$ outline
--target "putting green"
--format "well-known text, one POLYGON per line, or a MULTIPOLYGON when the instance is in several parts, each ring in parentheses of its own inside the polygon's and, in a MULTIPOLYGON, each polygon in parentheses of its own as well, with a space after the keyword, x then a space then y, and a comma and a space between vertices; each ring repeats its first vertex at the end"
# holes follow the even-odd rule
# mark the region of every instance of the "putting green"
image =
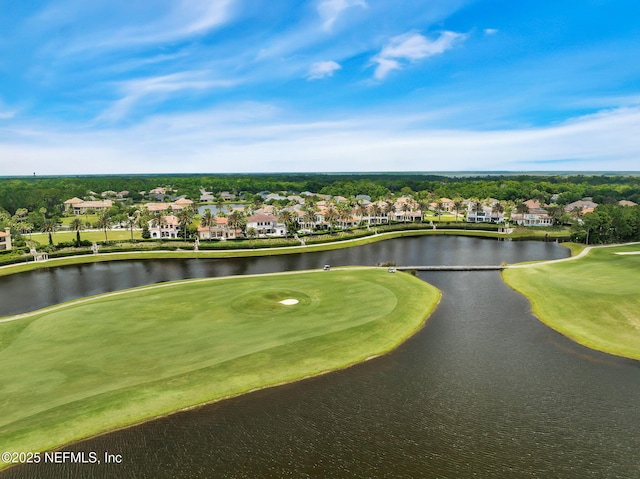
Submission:
POLYGON ((587 347, 616 355, 640 360, 640 256, 636 254, 620 254, 615 253, 637 253, 640 249, 639 244, 620 247, 594 248, 586 256, 576 260, 537 265, 528 268, 504 270, 503 277, 507 284, 527 297, 531 301, 533 313, 546 324, 566 336, 587 347))
POLYGON ((0 323, 0 362, 3 374, 0 389, 0 451, 42 451, 109 430, 122 427, 188 407, 342 368, 392 350, 419 328, 440 299, 437 289, 405 273, 389 274, 385 270, 352 268, 343 270, 186 281, 151 286, 70 302, 0 323), (282 304, 283 300, 297 300, 296 304, 282 304))

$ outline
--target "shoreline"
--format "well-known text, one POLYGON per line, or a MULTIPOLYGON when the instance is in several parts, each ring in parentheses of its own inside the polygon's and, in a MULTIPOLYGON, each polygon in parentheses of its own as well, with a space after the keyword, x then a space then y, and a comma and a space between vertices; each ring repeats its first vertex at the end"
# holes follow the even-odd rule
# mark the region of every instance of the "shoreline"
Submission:
POLYGON ((633 324, 634 312, 625 307, 625 300, 615 301, 606 297, 596 298, 605 294, 615 294, 615 298, 625 298, 632 303, 634 295, 627 290, 628 284, 635 284, 633 271, 621 271, 611 266, 612 258, 616 257, 623 260, 639 255, 640 251, 608 253, 611 258, 593 258, 589 253, 615 248, 638 246, 640 242, 620 244, 587 246, 579 254, 563 259, 518 265, 513 265, 502 271, 501 276, 506 285, 526 298, 530 305, 531 314, 541 323, 579 345, 600 352, 640 362, 640 348, 635 348, 626 341, 630 332, 635 332, 638 326, 633 324), (575 260, 574 268, 583 268, 581 274, 575 273, 562 269, 564 265, 575 260), (589 265, 593 268, 598 268, 599 277, 590 276, 589 265), (592 290, 583 286, 590 281, 595 281, 592 290), (618 289, 612 293, 609 284, 619 284, 618 289), (597 318, 593 315, 595 311, 607 311, 597 318), (630 328, 621 327, 620 322, 624 325, 626 321, 632 323, 630 328), (566 280, 558 285, 556 276, 560 276, 566 280), (556 289, 547 290, 549 281, 556 289), (567 291, 563 294, 558 294, 558 289, 567 291), (612 315, 617 319, 615 323, 610 320, 612 315), (621 296, 624 288, 626 296, 621 296), (537 267, 541 269, 529 271, 537 267), (585 301, 591 305, 585 306, 585 301), (580 260, 588 261, 583 264, 580 260))
MULTIPOLYGON (((233 386, 230 390, 227 386, 223 386, 218 390, 223 394, 219 396, 213 395, 205 400, 199 401, 198 396, 207 395, 206 390, 198 389, 197 380, 193 378, 194 383, 186 383, 191 385, 183 390, 189 392, 196 402, 185 406, 162 411, 162 404, 171 405, 175 391, 170 388, 166 390, 166 397, 154 406, 152 402, 148 406, 152 413, 146 418, 143 410, 140 420, 127 424, 118 425, 116 420, 115 427, 106 429, 100 432, 87 435, 70 433, 72 437, 56 446, 52 445, 48 447, 42 448, 42 452, 47 451, 56 451, 85 440, 134 426, 183 411, 190 410, 236 397, 260 390, 300 381, 310 378, 349 368, 384 355, 396 349, 423 328, 426 323, 439 304, 441 297, 441 292, 434 287, 425 283, 418 288, 418 283, 414 283, 415 287, 409 288, 414 292, 420 289, 426 297, 424 303, 412 305, 408 310, 413 312, 406 322, 401 324, 396 333, 390 333, 391 344, 384 346, 384 342, 371 342, 365 341, 371 348, 365 347, 370 352, 345 349, 350 351, 350 357, 343 360, 335 359, 330 355, 325 359, 320 359, 320 366, 323 361, 335 361, 335 365, 315 371, 313 363, 301 362, 301 370, 297 373, 293 371, 288 373, 287 369, 279 371, 277 365, 272 369, 264 369, 267 379, 256 387, 252 387, 251 381, 247 382, 248 389, 242 390, 242 378, 247 375, 247 371, 240 368, 241 372, 239 376, 240 386, 233 386), (232 394, 223 393, 228 389, 232 394), (270 382, 269 378, 275 379, 275 382, 270 382), (279 380, 278 375, 285 379, 279 380), (154 413, 154 407, 158 412, 154 413)), ((113 293, 122 294, 130 294, 140 292, 147 289, 156 289, 188 284, 219 281, 223 280, 252 279, 269 276, 282 276, 309 273, 326 274, 316 270, 263 274, 246 276, 235 276, 219 278, 201 278, 194 280, 181 280, 177 282, 167 283, 132 289, 113 293)), ((373 333, 378 330, 382 332, 386 330, 384 324, 377 319, 369 326, 366 322, 367 330, 373 333)), ((346 267, 344 268, 335 268, 347 274, 351 271, 376 270, 376 267, 346 267)), ((101 295, 83 299, 87 301, 98 301, 114 294, 109 293, 105 295, 101 295)), ((26 317, 49 312, 49 307, 30 313, 26 317)), ((416 278, 410 278, 408 274, 402 283, 408 285, 415 281, 421 281, 416 278)), ((73 430, 74 420, 71 416, 64 425, 73 430)), ((222 364, 232 361, 245 361, 245 355, 234 359, 224 360, 222 364)), ((127 417, 128 408, 117 413, 115 417, 127 417)), ((337 334, 339 330, 333 331, 329 331, 321 335, 321 339, 328 335, 337 334)), ((78 305, 78 299, 64 304, 71 307, 78 305)), ((14 464, 0 464, 0 470, 10 468, 14 464)), ((283 344, 283 348, 295 347, 295 342, 283 344)), ((262 370, 261 361, 254 362, 258 371, 262 370)), ((60 430, 61 426, 57 425, 50 433, 54 434, 60 430)), ((401 314, 397 306, 393 306, 394 314, 401 314)), ((21 319, 23 315, 17 315, 10 320, 21 319)), ((97 425, 101 424, 100 417, 97 417, 97 425)), ((161 378, 156 381, 166 381, 168 378, 161 378)), ((401 292, 399 298, 408 293, 401 292)), ((23 444, 15 447, 27 447, 23 444)), ((216 362, 209 367, 216 367, 216 362)), ((89 400, 94 397, 94 401, 96 396, 89 396, 89 400)), ((401 290, 397 290, 394 295, 398 294, 401 290)), ((25 435, 25 443, 29 442, 25 435)), ((28 436, 29 432, 21 433, 28 436)), ((369 275, 362 278, 374 277, 369 275)), ((87 425, 90 429, 95 426, 87 425)), ((219 384, 214 380, 212 384, 219 384)), ((384 280, 382 284, 388 284, 384 280)), ((254 361, 250 357, 248 361, 254 361)), ((206 373, 208 377, 212 373, 206 373)), ((164 390, 160 384, 160 390, 164 390)), ((20 422, 23 419, 15 419, 20 422)), ((29 450, 37 450, 36 447, 29 450)), ((46 427, 46 423, 41 427, 46 427)), ((310 350, 313 351, 313 345, 310 350)))
MULTIPOLYGON (((385 232, 358 238, 339 240, 318 244, 289 246, 268 248, 228 249, 195 251, 191 250, 159 250, 110 252, 94 254, 82 254, 53 258, 41 262, 29 261, 0 266, 0 276, 10 275, 33 270, 70 265, 112 261, 158 259, 238 258, 245 257, 273 256, 291 254, 326 251, 364 245, 396 238, 433 235, 468 236, 500 240, 520 240, 520 237, 486 230, 458 229, 411 229, 385 232)), ((544 236, 539 238, 544 241, 544 236)))

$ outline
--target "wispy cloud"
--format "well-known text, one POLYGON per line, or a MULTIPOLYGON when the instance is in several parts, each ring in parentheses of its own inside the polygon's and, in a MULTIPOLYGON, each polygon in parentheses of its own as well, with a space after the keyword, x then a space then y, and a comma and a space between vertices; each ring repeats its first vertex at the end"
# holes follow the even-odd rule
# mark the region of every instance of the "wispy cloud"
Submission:
POLYGON ((162 115, 132 126, 96 131, 71 132, 58 128, 18 130, 0 127, 0 157, 15 159, 6 168, 5 174, 28 174, 32 171, 45 174, 168 172, 333 171, 386 171, 499 170, 548 169, 549 162, 576 159, 570 166, 578 170, 602 170, 605 164, 607 169, 636 170, 640 140, 635 133, 640 127, 640 108, 627 108, 579 117, 561 124, 545 127, 485 131, 407 127, 414 119, 396 115, 369 116, 365 114, 351 119, 301 122, 286 119, 286 113, 268 104, 225 105, 199 114, 162 115), (303 164, 299 160, 302 154, 306 160, 303 164), (91 165, 86 162, 87 156, 92 158, 91 165))
POLYGON ((499 32, 497 31, 499 30, 492 28, 487 28, 483 30, 486 35, 493 35, 499 32))
POLYGON ((418 33, 412 32, 394 37, 382 49, 379 54, 372 58, 372 62, 379 64, 375 69, 374 77, 379 80, 384 79, 391 71, 402 68, 407 62, 412 63, 436 55, 441 54, 455 46, 455 44, 463 40, 466 35, 450 31, 443 31, 437 39, 431 40, 418 33))
POLYGON ((60 40, 48 46, 47 53, 59 53, 65 55, 85 52, 89 50, 102 49, 112 50, 130 47, 167 43, 203 34, 228 22, 231 18, 235 0, 196 1, 190 0, 179 0, 168 2, 164 0, 133 5, 127 0, 84 2, 71 1, 55 4, 32 19, 31 27, 52 30, 63 28, 69 32, 61 48, 60 40), (95 28, 78 29, 69 27, 74 21, 74 16, 95 28), (99 14, 103 18, 95 18, 99 14))
POLYGON ((330 31, 338 18, 346 9, 356 6, 364 8, 368 6, 365 0, 323 0, 317 5, 318 12, 323 21, 323 25, 322 26, 325 31, 330 31))
POLYGON ((126 116, 135 105, 144 99, 148 101, 160 101, 177 92, 189 90, 195 91, 202 90, 208 90, 213 88, 228 87, 237 83, 229 80, 211 79, 208 72, 184 72, 123 82, 117 87, 123 96, 98 116, 97 121, 113 121, 121 119, 126 116))
POLYGON ((312 64, 309 70, 307 78, 309 80, 315 80, 333 76, 334 72, 342 68, 337 62, 333 61, 324 61, 318 62, 312 64))

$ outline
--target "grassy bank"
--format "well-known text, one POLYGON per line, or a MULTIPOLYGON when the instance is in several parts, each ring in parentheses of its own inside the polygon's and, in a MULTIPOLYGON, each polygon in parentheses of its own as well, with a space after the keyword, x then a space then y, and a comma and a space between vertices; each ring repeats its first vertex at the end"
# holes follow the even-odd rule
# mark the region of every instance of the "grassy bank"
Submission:
POLYGON ((0 324, 0 362, 3 372, 0 393, 2 408, 0 419, 0 450, 44 451, 82 438, 156 417, 184 408, 342 368, 391 350, 420 328, 440 298, 437 289, 405 273, 390 274, 381 269, 351 268, 339 270, 218 279, 191 280, 144 287, 75 301, 25 315, 0 324), (287 306, 279 301, 293 298, 299 303, 287 306))
POLYGON ((584 257, 576 260, 535 266, 529 268, 504 270, 503 277, 508 285, 526 296, 531 301, 533 313, 547 325, 584 346, 616 355, 640 360, 640 295, 637 288, 640 283, 640 255, 619 255, 615 253, 640 251, 640 245, 593 249, 584 257))

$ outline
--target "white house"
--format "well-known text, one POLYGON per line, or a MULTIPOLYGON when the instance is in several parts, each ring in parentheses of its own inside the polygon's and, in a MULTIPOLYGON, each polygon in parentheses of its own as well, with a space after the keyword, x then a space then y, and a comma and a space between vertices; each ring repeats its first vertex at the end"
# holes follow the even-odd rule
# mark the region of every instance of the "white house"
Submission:
POLYGON ((480 211, 475 211, 473 202, 468 205, 467 214, 467 222, 476 223, 500 223, 504 222, 504 213, 493 212, 491 207, 483 205, 480 211))
POLYGON ((254 229, 259 236, 285 236, 287 232, 285 225, 278 222, 278 220, 276 216, 265 214, 256 214, 247 218, 247 230, 254 229))
POLYGON ((530 210, 526 213, 511 213, 511 221, 521 226, 553 226, 553 219, 544 208, 535 208, 530 210))
POLYGON ((155 219, 148 222, 151 238, 178 238, 180 235, 180 230, 179 221, 177 217, 173 215, 166 216, 162 216, 159 222, 155 219))

